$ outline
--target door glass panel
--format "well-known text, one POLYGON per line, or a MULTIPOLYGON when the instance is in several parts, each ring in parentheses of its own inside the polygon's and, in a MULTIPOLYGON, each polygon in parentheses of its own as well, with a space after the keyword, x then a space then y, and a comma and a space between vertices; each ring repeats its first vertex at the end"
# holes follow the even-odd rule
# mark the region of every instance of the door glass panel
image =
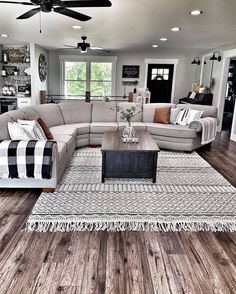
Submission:
POLYGON ((157 70, 158 69, 154 68, 152 70, 152 75, 157 75, 157 70))
POLYGON ((152 74, 151 80, 152 79, 153 80, 157 80, 157 74, 152 74))
POLYGON ((164 74, 164 80, 168 80, 169 79, 169 75, 168 74, 164 74))

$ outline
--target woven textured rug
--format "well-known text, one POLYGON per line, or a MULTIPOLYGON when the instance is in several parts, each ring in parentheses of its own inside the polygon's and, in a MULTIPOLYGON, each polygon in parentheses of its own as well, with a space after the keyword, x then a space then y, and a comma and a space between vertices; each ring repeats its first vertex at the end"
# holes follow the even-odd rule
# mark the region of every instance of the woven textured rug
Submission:
POLYGON ((35 230, 40 232, 53 231, 74 231, 97 230, 120 231, 126 230, 143 231, 149 230, 156 231, 236 231, 236 189, 230 183, 195 152, 191 154, 176 152, 169 152, 161 151, 158 158, 157 177, 157 183, 153 184, 149 179, 107 179, 105 184, 101 184, 101 151, 97 148, 84 148, 75 151, 72 160, 65 171, 64 175, 54 193, 42 193, 39 198, 26 224, 26 230, 31 231, 35 230))

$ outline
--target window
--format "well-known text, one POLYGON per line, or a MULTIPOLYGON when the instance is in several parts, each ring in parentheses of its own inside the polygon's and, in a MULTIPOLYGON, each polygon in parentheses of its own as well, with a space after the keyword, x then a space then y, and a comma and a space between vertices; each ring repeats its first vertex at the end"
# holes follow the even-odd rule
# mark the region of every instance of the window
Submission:
POLYGON ((111 96, 112 94, 112 63, 95 62, 91 62, 91 71, 90 84, 90 88, 91 96, 111 96))
POLYGON ((169 69, 165 68, 153 68, 152 71, 152 80, 169 80, 169 69))
POLYGON ((61 94, 67 96, 70 98, 74 98, 85 97, 85 92, 90 90, 91 99, 100 99, 101 97, 114 95, 115 71, 115 65, 116 58, 112 57, 107 60, 103 58, 100 60, 96 60, 96 57, 87 57, 87 60, 73 60, 73 57, 67 57, 61 56, 62 72, 61 70, 62 75, 61 82, 62 80, 61 94))
POLYGON ((86 87, 86 62, 65 62, 65 85, 64 87, 65 91, 64 96, 73 95, 81 96, 85 95, 86 87))

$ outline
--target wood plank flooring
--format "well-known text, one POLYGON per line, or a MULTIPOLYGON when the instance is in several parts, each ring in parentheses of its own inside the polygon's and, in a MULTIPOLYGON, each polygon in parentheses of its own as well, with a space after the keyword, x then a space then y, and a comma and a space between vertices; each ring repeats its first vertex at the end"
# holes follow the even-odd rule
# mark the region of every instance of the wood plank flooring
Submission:
MULTIPOLYGON (((127 232, 117 233, 95 232, 47 233, 26 233, 22 229, 26 220, 40 193, 38 190, 0 190, 0 294, 29 294, 52 294, 56 293, 79 294, 152 294, 204 293, 231 294, 236 293, 236 233, 195 233, 183 232, 177 233, 127 232)), ((236 144, 225 139, 218 137, 211 147, 199 150, 199 154, 236 186, 236 144)))

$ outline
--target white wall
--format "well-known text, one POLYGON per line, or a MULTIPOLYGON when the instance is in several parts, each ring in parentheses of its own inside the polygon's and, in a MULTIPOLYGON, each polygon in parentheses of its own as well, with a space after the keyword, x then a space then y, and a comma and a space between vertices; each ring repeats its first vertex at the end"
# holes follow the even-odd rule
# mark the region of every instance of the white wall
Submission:
MULTIPOLYGON (((196 79, 196 68, 190 64, 196 54, 191 54, 177 53, 177 50, 167 51, 163 52, 153 53, 148 53, 143 52, 139 53, 111 53, 112 56, 117 56, 116 79, 116 87, 115 92, 116 96, 123 96, 124 92, 124 88, 122 85, 122 65, 140 65, 140 75, 138 87, 144 87, 145 83, 145 59, 148 58, 175 59, 179 59, 179 62, 177 66, 176 84, 174 101, 178 102, 179 98, 184 97, 191 89, 191 85, 196 79)), ((49 86, 48 90, 49 94, 56 95, 60 94, 60 70, 59 55, 71 55, 76 54, 72 51, 49 51, 49 86)), ((127 87, 126 95, 128 92, 133 90, 133 87, 127 87)))
POLYGON ((38 63, 40 54, 43 53, 46 57, 47 61, 47 65, 49 61, 48 55, 48 51, 45 49, 35 44, 31 43, 30 45, 31 61, 31 91, 32 101, 32 105, 39 104, 40 104, 40 91, 43 90, 48 91, 48 78, 43 82, 40 81, 38 70, 38 63))

